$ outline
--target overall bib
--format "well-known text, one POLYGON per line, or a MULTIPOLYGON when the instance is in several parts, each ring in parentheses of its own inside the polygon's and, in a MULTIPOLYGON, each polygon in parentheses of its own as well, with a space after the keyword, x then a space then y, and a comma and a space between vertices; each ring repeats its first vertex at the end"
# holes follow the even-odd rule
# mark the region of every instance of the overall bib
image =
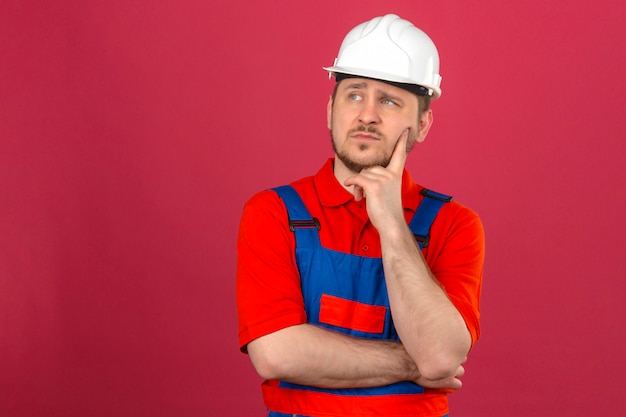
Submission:
MULTIPOLYGON (((290 229, 295 233, 297 266, 299 270, 308 323, 359 338, 399 340, 391 315, 383 269, 382 259, 366 257, 338 252, 322 247, 318 233, 319 222, 311 216, 297 192, 291 186, 282 186, 274 189, 284 202, 288 211, 290 229)), ((329 389, 306 386, 280 381, 267 381, 263 386, 263 396, 269 412, 268 417, 317 416, 356 416, 363 417, 381 415, 399 417, 422 415, 442 417, 447 411, 447 400, 445 395, 432 393, 415 383, 406 381, 380 387, 344 389, 329 389)), ((409 225, 421 249, 428 244, 430 227, 440 208, 453 198, 423 189, 424 198, 409 225)))

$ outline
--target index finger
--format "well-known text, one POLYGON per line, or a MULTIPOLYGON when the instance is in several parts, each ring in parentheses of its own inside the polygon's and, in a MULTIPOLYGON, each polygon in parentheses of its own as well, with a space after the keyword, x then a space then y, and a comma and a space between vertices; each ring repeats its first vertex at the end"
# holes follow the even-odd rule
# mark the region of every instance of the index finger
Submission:
POLYGON ((397 141, 389 163, 387 168, 397 172, 402 172, 404 168, 407 156, 408 129, 405 129, 400 136, 397 141))

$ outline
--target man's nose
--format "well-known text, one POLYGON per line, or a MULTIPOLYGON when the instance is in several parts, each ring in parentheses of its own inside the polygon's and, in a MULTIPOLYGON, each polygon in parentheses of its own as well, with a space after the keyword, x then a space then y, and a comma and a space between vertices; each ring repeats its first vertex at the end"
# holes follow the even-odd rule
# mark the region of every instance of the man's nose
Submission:
POLYGON ((378 123, 380 120, 379 110, 375 101, 369 100, 363 104, 363 106, 359 115, 359 119, 363 124, 367 124, 378 123))

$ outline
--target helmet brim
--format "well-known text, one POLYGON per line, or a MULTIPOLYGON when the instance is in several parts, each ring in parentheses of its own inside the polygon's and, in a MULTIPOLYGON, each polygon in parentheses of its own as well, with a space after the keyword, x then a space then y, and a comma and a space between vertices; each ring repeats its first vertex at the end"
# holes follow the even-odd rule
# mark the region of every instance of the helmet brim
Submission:
POLYGON ((415 84, 415 81, 408 78, 373 70, 368 70, 335 66, 330 67, 323 67, 323 69, 329 72, 331 76, 336 73, 340 73, 367 78, 377 79, 383 81, 387 81, 400 83, 420 85, 432 91, 431 99, 438 99, 441 95, 441 89, 437 86, 430 85, 426 83, 415 84))

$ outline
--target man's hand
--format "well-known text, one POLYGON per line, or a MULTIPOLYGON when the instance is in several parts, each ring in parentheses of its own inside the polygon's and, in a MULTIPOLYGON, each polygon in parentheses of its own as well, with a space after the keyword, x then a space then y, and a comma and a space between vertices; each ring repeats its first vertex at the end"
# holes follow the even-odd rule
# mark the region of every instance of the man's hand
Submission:
POLYGON ((389 163, 387 167, 377 166, 365 169, 358 174, 350 177, 343 183, 347 186, 355 186, 354 196, 357 201, 365 197, 367 210, 370 219, 378 231, 383 230, 387 225, 398 224, 393 222, 406 223, 404 218, 401 193, 402 187, 402 177, 407 157, 408 128, 399 137, 389 163))

